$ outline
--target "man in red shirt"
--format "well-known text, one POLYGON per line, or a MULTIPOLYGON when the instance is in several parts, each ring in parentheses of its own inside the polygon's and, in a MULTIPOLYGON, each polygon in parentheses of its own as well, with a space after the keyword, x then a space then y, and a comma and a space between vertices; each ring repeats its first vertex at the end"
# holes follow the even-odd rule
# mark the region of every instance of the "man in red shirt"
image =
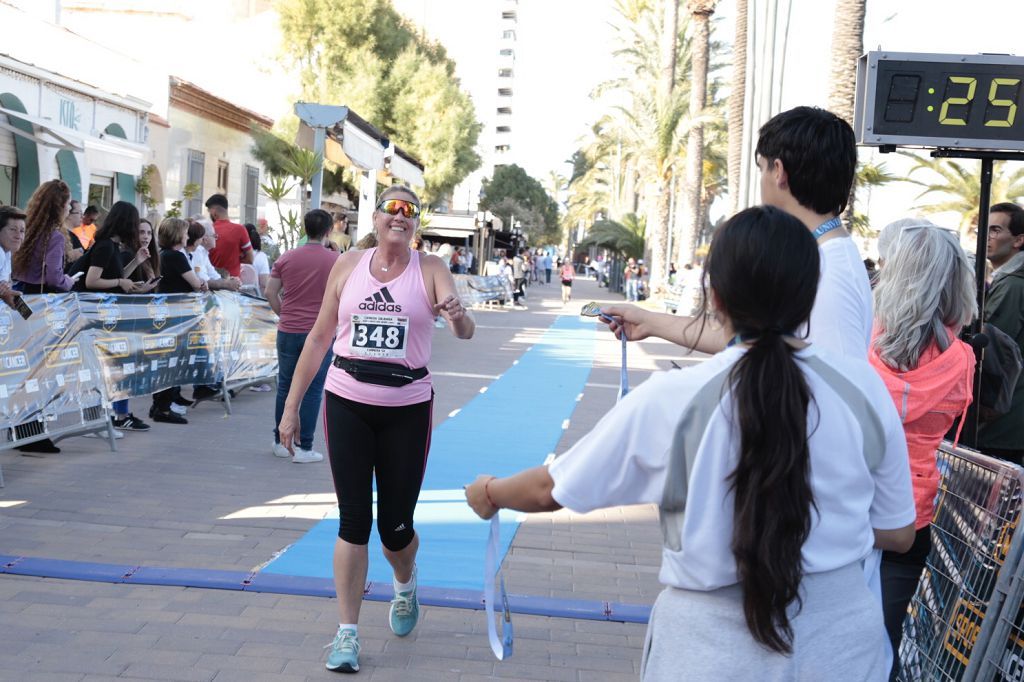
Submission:
POLYGON ((240 264, 245 263, 252 264, 254 256, 246 228, 240 224, 229 222, 228 217, 228 202, 226 196, 222 194, 212 194, 205 203, 217 235, 217 246, 209 252, 211 264, 216 268, 226 270, 230 276, 240 277, 240 264))

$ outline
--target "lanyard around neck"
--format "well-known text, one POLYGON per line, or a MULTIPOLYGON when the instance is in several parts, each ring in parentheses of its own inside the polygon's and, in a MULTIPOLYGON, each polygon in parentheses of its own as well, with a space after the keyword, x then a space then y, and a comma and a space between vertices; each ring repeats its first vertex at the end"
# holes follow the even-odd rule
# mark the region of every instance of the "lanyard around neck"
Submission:
POLYGON ((817 240, 826 234, 843 226, 840 217, 836 216, 817 227, 812 233, 813 237, 817 240))

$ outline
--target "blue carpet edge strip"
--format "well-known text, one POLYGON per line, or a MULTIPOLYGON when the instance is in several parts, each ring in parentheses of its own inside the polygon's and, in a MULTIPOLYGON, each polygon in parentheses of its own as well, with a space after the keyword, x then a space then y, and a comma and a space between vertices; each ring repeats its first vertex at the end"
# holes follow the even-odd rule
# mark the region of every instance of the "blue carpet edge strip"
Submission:
MULTIPOLYGON (((109 564, 22 556, 0 555, 0 574, 97 582, 218 589, 319 597, 334 597, 334 587, 331 579, 223 570, 140 566, 129 564, 109 564)), ((508 594, 511 612, 524 615, 647 624, 651 606, 593 600, 579 600, 508 594)), ((419 602, 424 605, 475 610, 483 610, 482 591, 422 586, 418 589, 419 602)), ((364 592, 365 600, 385 602, 393 598, 393 585, 370 581, 364 592)))

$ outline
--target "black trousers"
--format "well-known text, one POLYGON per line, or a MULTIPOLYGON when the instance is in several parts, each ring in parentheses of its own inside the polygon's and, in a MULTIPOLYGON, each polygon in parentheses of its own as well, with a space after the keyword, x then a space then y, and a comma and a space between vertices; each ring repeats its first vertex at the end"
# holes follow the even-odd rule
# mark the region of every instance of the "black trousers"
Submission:
POLYGON ((414 539, 413 516, 424 474, 430 442, 433 400, 406 406, 384 407, 355 402, 325 391, 325 431, 331 468, 340 512, 339 537, 349 543, 363 545, 368 543, 373 519, 372 510, 373 477, 376 477, 378 533, 385 548, 396 552, 405 548, 414 539))
POLYGON ((916 531, 914 543, 909 551, 903 554, 887 551, 883 552, 881 567, 881 581, 884 622, 893 650, 893 665, 889 680, 897 680, 896 675, 899 669, 899 647, 903 632, 902 626, 911 600, 915 592, 931 548, 930 525, 916 531))

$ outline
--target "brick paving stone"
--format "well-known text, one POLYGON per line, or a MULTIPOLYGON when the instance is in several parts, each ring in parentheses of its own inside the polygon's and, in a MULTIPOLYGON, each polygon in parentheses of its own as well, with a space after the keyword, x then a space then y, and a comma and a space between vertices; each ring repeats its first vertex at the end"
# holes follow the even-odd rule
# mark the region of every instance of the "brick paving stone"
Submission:
MULTIPOLYGON (((334 504, 327 464, 295 468, 268 453, 273 396, 245 393, 234 402, 235 414, 226 419, 219 405, 203 404, 190 412, 189 441, 203 446, 181 450, 181 427, 156 424, 148 434, 130 434, 113 456, 101 440, 76 438, 63 440, 61 455, 30 458, 0 451, 7 481, 0 500, 25 500, 24 504, 0 508, 0 553, 106 563, 249 571, 301 537, 316 519, 284 517, 292 504, 334 504), (253 515, 231 516, 251 508, 253 515)), ((319 598, 225 590, 67 581, 0 574, 0 607, 6 635, 0 644, 0 677, 52 679, 334 680, 338 677, 324 669, 325 649, 337 625, 336 601, 319 598), (72 670, 52 654, 55 648, 82 653, 83 666, 72 670)), ((498 663, 489 649, 483 612, 424 606, 420 625, 409 638, 398 639, 388 630, 386 603, 366 602, 361 617, 363 680, 636 680, 644 625, 516 615, 517 655, 498 663)), ((651 604, 659 591, 660 531, 653 505, 578 514, 565 511, 526 517, 503 564, 512 594, 549 595, 651 604)), ((450 371, 498 376, 553 323, 558 287, 531 287, 528 311, 478 312, 478 338, 468 346, 438 332, 432 364, 438 385, 435 424, 476 395, 491 380, 449 376, 450 371)), ((613 405, 618 377, 618 342, 601 332, 595 345, 595 364, 582 397, 555 451, 563 452, 613 405)), ((647 340, 631 347, 631 385, 681 353, 669 344, 647 340)), ((577 290, 582 300, 608 295, 583 278, 577 290)), ((324 450, 320 427, 314 447, 324 450)))

